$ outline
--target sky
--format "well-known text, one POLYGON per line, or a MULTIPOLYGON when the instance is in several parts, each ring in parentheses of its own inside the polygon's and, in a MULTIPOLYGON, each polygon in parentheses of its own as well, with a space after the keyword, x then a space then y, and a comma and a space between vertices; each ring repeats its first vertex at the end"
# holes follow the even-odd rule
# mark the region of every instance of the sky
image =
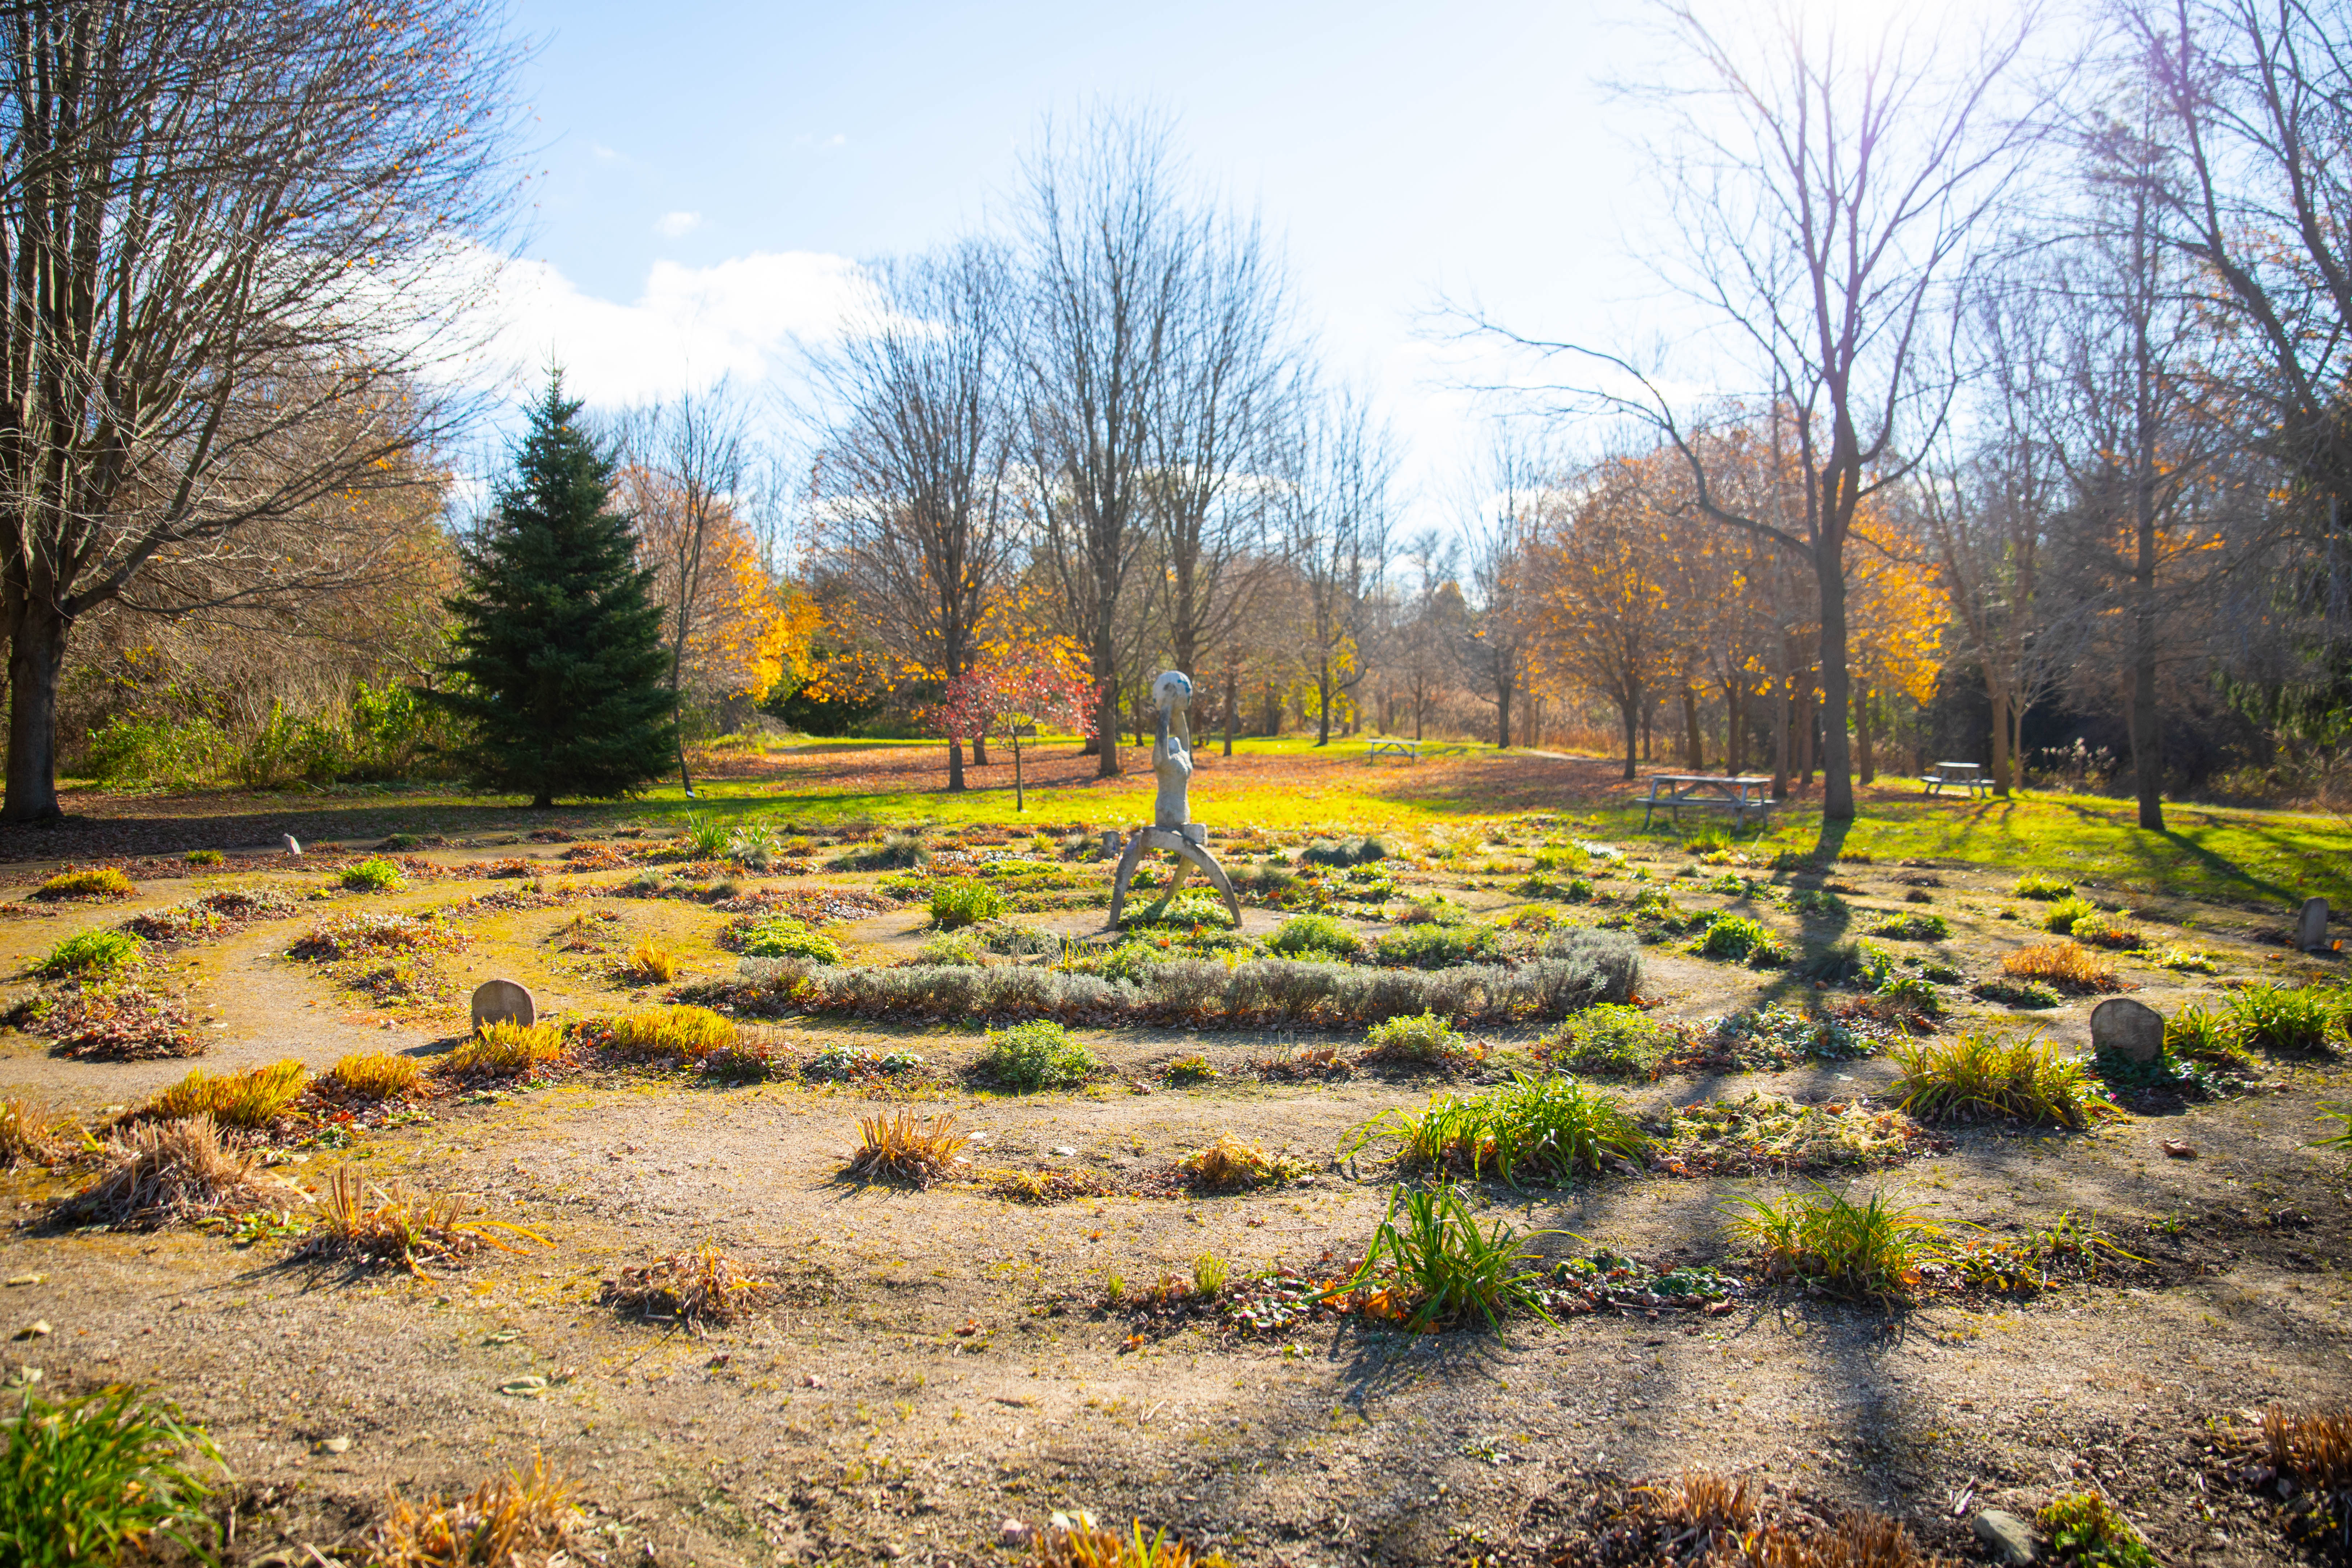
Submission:
POLYGON ((1648 40, 1619 0, 1397 5, 1363 0, 1224 0, 1153 6, 1008 0, 988 5, 608 4, 602 0, 517 0, 513 25, 536 46, 522 79, 530 174, 516 258, 493 298, 517 398, 551 357, 593 405, 624 405, 730 376, 737 386, 793 384, 803 344, 824 342, 854 296, 859 261, 932 246, 1005 218, 1017 195, 1021 161, 1049 114, 1067 120, 1094 101, 1149 106, 1171 117, 1194 177, 1261 219, 1283 244, 1331 369, 1368 383, 1401 437, 1407 525, 1445 526, 1472 487, 1485 426, 1451 348, 1430 331, 1442 300, 1471 300, 1531 335, 1623 336, 1656 290, 1620 238, 1655 185, 1601 80, 1639 58, 1648 40))

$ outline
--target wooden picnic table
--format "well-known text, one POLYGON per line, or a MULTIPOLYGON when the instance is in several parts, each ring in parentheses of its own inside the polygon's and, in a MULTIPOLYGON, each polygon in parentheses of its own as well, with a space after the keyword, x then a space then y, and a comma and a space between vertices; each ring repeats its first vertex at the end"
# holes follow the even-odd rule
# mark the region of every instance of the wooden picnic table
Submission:
POLYGON ((1937 795, 1947 789, 1963 790, 1973 796, 1979 794, 1990 795, 1994 781, 1979 763, 1940 760, 1922 780, 1927 795, 1937 795))
POLYGON ((1404 756, 1417 762, 1422 743, 1415 740, 1377 738, 1369 740, 1367 749, 1367 762, 1370 766, 1377 756, 1385 752, 1404 756))
POLYGON ((1736 829, 1752 816, 1761 823, 1777 805, 1769 795, 1771 781, 1767 777, 1702 774, 1654 774, 1645 805, 1643 828, 1648 829, 1654 811, 1664 807, 1677 823, 1681 808, 1727 811, 1731 815, 1736 829))

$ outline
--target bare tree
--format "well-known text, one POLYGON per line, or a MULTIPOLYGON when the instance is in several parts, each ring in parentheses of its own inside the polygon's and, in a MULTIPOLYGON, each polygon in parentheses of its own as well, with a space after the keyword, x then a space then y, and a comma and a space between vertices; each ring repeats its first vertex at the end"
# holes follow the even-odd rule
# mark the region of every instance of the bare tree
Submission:
POLYGON ((1389 432, 1375 423, 1360 395, 1346 391, 1329 397, 1307 426, 1294 453, 1290 473, 1279 489, 1281 533, 1287 560, 1304 588, 1305 664, 1318 700, 1318 746, 1329 743, 1335 702, 1351 693, 1366 674, 1360 650, 1368 600, 1385 574, 1389 558, 1389 491, 1394 463, 1389 432))
POLYGON ((1534 455, 1507 443, 1496 447, 1486 493, 1474 499, 1465 528, 1467 614, 1459 624, 1454 643, 1455 658, 1474 693, 1496 709, 1497 747, 1511 746, 1513 702, 1527 680, 1530 659, 1542 631, 1534 534, 1543 478, 1534 455))
MULTIPOLYGON (((931 256, 876 267, 874 308, 821 367, 840 412, 826 446, 824 510, 835 536, 835 554, 868 610, 866 632, 899 659, 952 684, 978 658, 981 628, 993 595, 1002 591, 1017 530, 1006 482, 1012 439, 1006 362, 1013 283, 1003 253, 986 243, 971 241, 931 256)), ((962 745, 948 740, 949 789, 965 788, 962 745)))
POLYGON ((1705 457, 1706 426, 1625 356, 1570 344, 1524 344, 1587 357, 1616 373, 1613 384, 1577 388, 1576 401, 1642 418, 1676 445, 1691 468, 1701 514, 1776 542, 1808 564, 1818 587, 1825 820, 1851 821, 1854 807, 1845 716, 1850 707, 1844 554, 1857 510, 1873 491, 1901 480, 1940 422, 1951 386, 1937 363, 1937 329, 1985 214, 2008 190, 2038 123, 2032 114, 2003 114, 1996 98, 2016 75, 2037 15, 2030 3, 2001 26, 1959 45, 1898 13, 1857 46, 1837 12, 1791 0, 1741 10, 1749 26, 1737 36, 1709 25, 1692 0, 1660 0, 1669 39, 1697 65, 1704 85, 1655 94, 1676 111, 1676 146, 1692 151, 1667 167, 1687 248, 1672 280, 1730 328, 1741 367, 1783 427, 1801 483, 1801 510, 1784 525, 1738 509, 1714 481, 1705 457))
POLYGON ((1168 129, 1162 122, 1097 110, 1075 146, 1055 140, 1050 125, 1043 146, 1028 166, 1024 224, 1031 296, 1021 335, 1029 494, 1041 520, 1045 556, 1070 623, 1087 648, 1098 695, 1099 775, 1116 776, 1120 616, 1139 546, 1149 524, 1147 490, 1158 459, 1170 359, 1196 234, 1177 196, 1168 129))
POLYGON ((189 609, 150 567, 203 563, 216 598, 257 603, 318 592, 383 570, 380 535, 343 529, 328 500, 414 481, 415 466, 397 460, 453 413, 419 374, 452 343, 439 332, 463 303, 438 268, 494 230, 502 208, 510 49, 486 0, 393 0, 362 8, 308 0, 23 0, 0 10, 0 600, 12 646, 5 821, 54 819, 57 680, 76 621, 109 599, 166 614, 189 609), (299 550, 261 550, 255 525, 310 519, 299 550))

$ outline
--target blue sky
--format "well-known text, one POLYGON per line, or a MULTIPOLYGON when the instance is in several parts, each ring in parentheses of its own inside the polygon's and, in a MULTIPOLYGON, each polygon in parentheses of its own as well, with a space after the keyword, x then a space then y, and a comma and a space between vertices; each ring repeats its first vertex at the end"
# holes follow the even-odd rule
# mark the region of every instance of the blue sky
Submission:
POLYGON ((1644 205, 1643 160, 1612 128, 1618 114, 1596 79, 1643 45, 1613 4, 1498 4, 1445 6, 1281 0, 1127 7, 1072 4, 769 5, 682 0, 665 5, 518 0, 515 26, 540 44, 524 78, 534 153, 521 267, 508 284, 509 350, 537 362, 551 351, 593 402, 626 403, 731 373, 739 383, 792 380, 795 338, 822 338, 843 307, 858 260, 943 241, 1005 209, 1043 118, 1103 99, 1167 110, 1198 178, 1259 212, 1286 249, 1334 368, 1370 380, 1411 449, 1406 470, 1419 521, 1440 521, 1478 444, 1475 412, 1446 387, 1445 353, 1415 332, 1441 291, 1471 298, 1531 332, 1622 333, 1652 288, 1618 237, 1644 205))

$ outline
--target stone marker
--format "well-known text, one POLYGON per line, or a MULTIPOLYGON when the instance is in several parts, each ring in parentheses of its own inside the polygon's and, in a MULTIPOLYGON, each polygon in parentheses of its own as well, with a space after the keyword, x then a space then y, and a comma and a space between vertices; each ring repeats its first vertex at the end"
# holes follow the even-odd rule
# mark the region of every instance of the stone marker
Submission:
POLYGON ((2325 949, 2329 944, 2326 931, 2330 912, 2328 903, 2324 898, 2312 898, 2304 905, 2297 924, 2295 944, 2299 951, 2311 952, 2325 949))
POLYGON ((2165 1026, 2163 1016, 2149 1005, 2126 998, 2111 998, 2099 1004, 2093 1011, 2090 1022, 2094 1052, 2110 1053, 2137 1063, 2153 1063, 2161 1057, 2165 1026))
POLYGON ((530 992, 519 984, 500 977, 483 983, 471 995, 471 1014, 473 1027, 478 1031, 487 1024, 510 1022, 529 1026, 535 1023, 535 1004, 530 992))
POLYGON ((2003 1563, 2013 1568, 2022 1568, 2036 1562, 2037 1552, 2033 1530, 2025 1521, 2005 1511, 1990 1509, 1979 1511, 1972 1522, 1973 1533, 2003 1563))

